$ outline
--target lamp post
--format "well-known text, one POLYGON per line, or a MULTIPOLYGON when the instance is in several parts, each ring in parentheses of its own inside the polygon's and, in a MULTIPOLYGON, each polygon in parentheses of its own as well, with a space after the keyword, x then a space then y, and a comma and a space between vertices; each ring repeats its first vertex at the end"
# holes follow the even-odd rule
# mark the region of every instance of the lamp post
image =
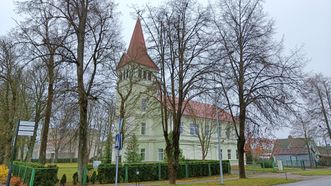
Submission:
POLYGON ((213 79, 214 77, 215 89, 215 95, 214 99, 216 115, 217 129, 217 141, 218 157, 219 161, 220 177, 220 184, 223 185, 224 183, 223 171, 222 162, 221 142, 221 127, 219 119, 219 115, 218 100, 218 95, 216 91, 216 78, 214 73, 213 79))
POLYGON ((223 185, 224 183, 223 171, 222 162, 222 157, 221 144, 220 146, 221 140, 220 141, 221 136, 220 132, 221 132, 220 126, 219 117, 218 107, 216 107, 217 111, 216 109, 217 125, 217 130, 218 146, 218 154, 220 170, 220 184, 223 185))

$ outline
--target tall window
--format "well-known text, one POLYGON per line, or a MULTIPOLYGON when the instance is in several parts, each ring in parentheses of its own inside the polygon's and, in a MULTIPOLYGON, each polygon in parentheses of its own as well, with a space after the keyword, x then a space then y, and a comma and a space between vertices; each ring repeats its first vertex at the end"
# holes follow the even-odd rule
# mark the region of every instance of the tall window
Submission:
POLYGON ((184 131, 184 127, 183 129, 184 126, 184 123, 182 122, 181 121, 180 128, 180 133, 181 135, 184 131))
POLYGON ((226 131, 226 138, 229 139, 230 139, 231 131, 231 127, 229 126, 227 126, 226 129, 225 133, 226 131))
POLYGON ((142 98, 141 101, 141 111, 146 111, 147 110, 147 106, 148 102, 147 98, 142 98))
POLYGON ((144 160, 145 160, 145 149, 143 147, 140 151, 141 159, 144 160))
POLYGON ((138 71, 138 77, 141 78, 142 78, 142 70, 140 68, 138 71))
POLYGON ((151 80, 152 76, 152 73, 150 72, 148 72, 148 80, 151 80))
POLYGON ((143 79, 147 79, 147 72, 145 71, 143 71, 143 79))
POLYGON ((190 125, 190 134, 196 136, 198 135, 198 126, 196 124, 192 123, 190 125))
POLYGON ((146 123, 141 123, 141 135, 145 135, 146 133, 146 123))
POLYGON ((231 149, 229 149, 227 150, 228 156, 228 160, 232 159, 231 158, 231 149))
POLYGON ((161 147, 159 150, 158 148, 158 159, 159 161, 163 161, 164 159, 164 151, 161 147))

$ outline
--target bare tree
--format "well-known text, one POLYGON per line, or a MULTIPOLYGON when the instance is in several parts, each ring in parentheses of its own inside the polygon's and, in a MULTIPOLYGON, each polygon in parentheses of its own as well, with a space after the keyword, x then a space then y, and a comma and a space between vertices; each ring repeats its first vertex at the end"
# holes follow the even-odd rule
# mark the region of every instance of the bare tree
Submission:
POLYGON ((301 60, 297 50, 289 56, 282 55, 282 42, 275 42, 273 38, 274 30, 274 21, 267 18, 263 10, 262 0, 227 0, 218 2, 217 6, 219 10, 215 17, 215 38, 218 43, 216 58, 218 70, 217 72, 216 85, 220 85, 218 90, 222 93, 223 103, 232 116, 233 123, 239 123, 234 126, 237 137, 237 146, 239 157, 239 178, 246 178, 244 162, 244 157, 245 133, 248 123, 259 126, 276 126, 282 121, 287 118, 285 111, 291 109, 292 98, 291 91, 295 88, 298 83, 299 77, 301 70, 301 60))
POLYGON ((57 14, 61 19, 63 24, 69 26, 71 35, 66 38, 66 42, 61 46, 63 50, 63 57, 65 61, 74 64, 76 71, 76 89, 78 96, 79 113, 80 117, 79 122, 79 135, 78 172, 81 185, 83 181, 83 172, 88 160, 87 154, 88 146, 87 142, 88 124, 88 115, 87 115, 89 99, 97 99, 98 93, 101 89, 97 89, 102 85, 102 81, 99 83, 95 81, 100 75, 100 68, 102 63, 114 63, 116 59, 114 59, 114 54, 119 48, 117 24, 115 19, 114 10, 115 4, 109 1, 91 0, 63 0, 54 2, 44 2, 57 10, 57 14))
POLYGON ((30 100, 32 100, 30 104, 33 105, 34 109, 34 121, 36 125, 35 125, 33 134, 28 145, 28 151, 25 158, 25 161, 31 161, 34 147, 36 140, 37 136, 37 132, 39 127, 40 122, 44 117, 43 113, 44 113, 46 98, 47 74, 47 73, 40 63, 35 63, 32 67, 32 68, 27 71, 27 80, 25 85, 24 86, 28 89, 29 93, 30 100))
POLYGON ((326 78, 321 75, 316 75, 307 79, 304 86, 305 88, 303 91, 303 97, 306 102, 309 106, 309 110, 314 116, 318 118, 320 122, 324 123, 324 127, 322 127, 328 134, 331 141, 331 126, 330 128, 331 119, 330 121, 331 115, 331 83, 330 79, 326 78))
POLYGON ((298 137, 303 137, 305 142, 308 153, 311 168, 315 163, 315 162, 314 158, 312 154, 312 150, 310 149, 314 148, 311 145, 312 141, 318 136, 318 127, 314 124, 317 124, 313 121, 317 121, 313 118, 314 116, 309 111, 309 110, 302 109, 302 110, 296 112, 292 126, 291 134, 298 137))
POLYGON ((206 8, 203 8, 194 1, 188 0, 174 1, 170 0, 164 5, 157 7, 153 7, 147 6, 147 11, 146 15, 143 19, 149 34, 149 39, 154 58, 160 69, 160 74, 158 75, 159 95, 158 99, 161 104, 161 113, 163 133, 166 145, 166 153, 168 162, 169 180, 169 184, 175 184, 177 175, 180 151, 179 147, 180 133, 180 125, 183 114, 187 104, 194 97, 202 92, 203 82, 203 76, 209 72, 211 64, 204 58, 207 51, 213 43, 209 39, 208 28, 210 15, 206 8), (174 126, 170 127, 170 121, 174 126))
MULTIPOLYGON (((55 99, 56 102, 54 104, 53 115, 51 118, 51 129, 49 133, 51 139, 47 142, 51 144, 54 150, 54 161, 57 162, 59 157, 59 153, 62 151, 68 151, 68 147, 72 145, 76 145, 77 128, 76 127, 77 123, 78 115, 75 111, 77 108, 77 104, 73 101, 74 97, 69 95, 61 95, 63 96, 58 96, 55 99)), ((69 154, 71 158, 71 154, 69 153, 69 154)), ((70 148, 69 151, 70 153, 70 148)))
POLYGON ((28 1, 20 2, 18 7, 20 11, 27 15, 26 19, 20 24, 21 34, 20 42, 25 43, 31 51, 29 57, 31 61, 37 59, 42 61, 43 65, 47 71, 47 97, 45 111, 44 116, 45 114, 44 122, 42 127, 41 146, 40 144, 39 159, 40 163, 45 164, 46 162, 46 152, 48 136, 48 131, 49 129, 55 90, 54 91, 57 75, 57 70, 61 60, 59 52, 59 48, 61 47, 68 34, 68 29, 60 23, 59 19, 56 15, 56 9, 45 2, 52 2, 50 1, 42 1, 30 0, 28 1))
POLYGON ((10 159, 11 151, 11 144, 17 120, 19 119, 20 86, 21 86, 20 81, 22 78, 22 65, 19 63, 17 53, 17 47, 12 41, 7 38, 1 38, 0 41, 0 100, 1 105, 0 120, 1 124, 0 125, 1 136, 3 136, 3 143, 0 143, 1 147, 0 160, 8 165, 10 159))
POLYGON ((201 148, 201 157, 204 161, 208 154, 210 146, 211 140, 214 134, 216 134, 217 126, 217 117, 219 117, 220 116, 216 113, 222 111, 215 106, 208 104, 203 104, 199 105, 199 109, 198 113, 190 107, 190 102, 187 107, 187 111, 191 113, 192 113, 192 120, 195 125, 196 125, 197 129, 197 137, 199 141, 201 148))

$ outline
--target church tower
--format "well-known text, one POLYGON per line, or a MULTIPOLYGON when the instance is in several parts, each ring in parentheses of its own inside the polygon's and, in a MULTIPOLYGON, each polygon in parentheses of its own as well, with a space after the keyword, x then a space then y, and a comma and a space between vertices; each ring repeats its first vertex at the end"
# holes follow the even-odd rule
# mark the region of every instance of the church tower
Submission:
MULTIPOLYGON (((155 119, 152 118, 154 111, 151 111, 154 109, 152 105, 157 105, 157 101, 155 101, 157 89, 156 86, 156 77, 159 70, 157 66, 148 55, 140 20, 138 17, 127 52, 124 52, 116 68, 118 77, 117 86, 117 114, 119 118, 123 118, 123 127, 122 131, 124 134, 124 153, 125 151, 125 145, 128 141, 130 135, 134 134, 141 140, 146 137, 147 133, 151 133, 153 129, 151 125, 156 124, 155 119), (151 132, 147 131, 151 129, 151 132)), ((148 150, 144 147, 139 150, 143 153, 148 150)), ((125 156, 121 159, 125 160, 125 156)))

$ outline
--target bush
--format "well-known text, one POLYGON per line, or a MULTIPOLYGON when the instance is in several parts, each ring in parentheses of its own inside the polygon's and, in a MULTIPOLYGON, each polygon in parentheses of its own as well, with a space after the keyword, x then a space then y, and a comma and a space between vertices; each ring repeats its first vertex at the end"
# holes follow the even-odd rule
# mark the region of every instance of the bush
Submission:
POLYGON ((78 174, 79 173, 75 172, 72 177, 73 179, 73 184, 76 185, 78 184, 78 174))
POLYGON ((53 186, 58 182, 57 173, 59 168, 55 165, 44 166, 44 165, 37 163, 23 162, 15 161, 14 164, 13 173, 15 176, 19 176, 24 179, 23 180, 24 183, 29 183, 30 179, 31 178, 33 169, 35 169, 34 185, 53 186))
POLYGON ((90 180, 92 184, 96 184, 95 183, 97 180, 97 176, 96 171, 93 171, 93 173, 90 180))
MULTIPOLYGON (((168 179, 168 168, 166 163, 162 162, 163 163, 147 163, 125 164, 119 165, 119 180, 128 182, 162 180, 168 179), (127 170, 127 178, 125 178, 125 174, 127 170), (139 175, 137 175, 137 171, 139 171, 139 175)), ((194 177, 213 175, 219 174, 219 161, 184 161, 179 164, 177 175, 177 178, 194 177)), ((98 179, 101 184, 108 183, 114 183, 115 175, 116 168, 114 164, 101 164, 98 168, 98 179)), ((222 162, 223 168, 223 173, 231 173, 229 160, 226 160, 222 162)))
POLYGON ((64 174, 61 179, 60 181, 60 185, 62 186, 66 186, 65 185, 67 181, 66 174, 64 174))
POLYGON ((0 165, 0 183, 5 183, 6 181, 7 176, 8 174, 8 170, 7 166, 3 165, 0 165))
POLYGON ((263 160, 265 161, 260 161, 257 163, 261 165, 261 168, 273 168, 273 161, 271 160, 263 160))

